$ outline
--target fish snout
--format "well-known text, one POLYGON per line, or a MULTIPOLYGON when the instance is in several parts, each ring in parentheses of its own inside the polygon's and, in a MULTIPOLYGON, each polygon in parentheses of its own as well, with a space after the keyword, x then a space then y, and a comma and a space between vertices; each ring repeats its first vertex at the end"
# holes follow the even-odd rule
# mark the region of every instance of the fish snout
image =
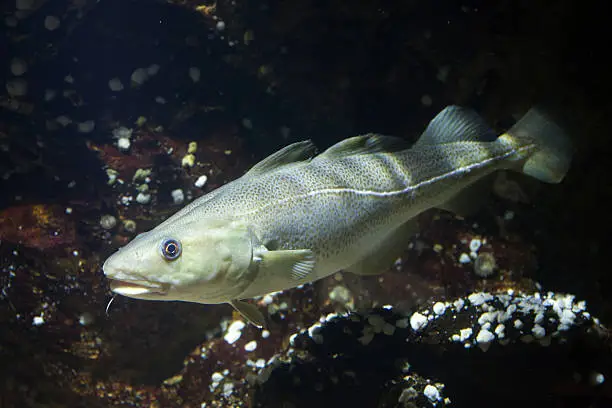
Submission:
POLYGON ((106 259, 102 266, 102 269, 105 276, 109 278, 115 278, 115 276, 119 273, 120 269, 117 264, 118 264, 117 257, 117 253, 114 253, 106 259))

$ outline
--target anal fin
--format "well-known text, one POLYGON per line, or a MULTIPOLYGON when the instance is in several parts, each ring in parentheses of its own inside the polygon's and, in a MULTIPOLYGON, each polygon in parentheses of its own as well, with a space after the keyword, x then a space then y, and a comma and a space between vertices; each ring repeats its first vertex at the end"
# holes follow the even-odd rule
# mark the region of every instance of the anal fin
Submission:
POLYGON ((254 305, 243 301, 237 300, 233 300, 229 302, 235 310, 239 312, 241 316, 245 318, 248 322, 254 325, 259 328, 266 328, 266 321, 264 316, 258 308, 254 305))
POLYGON ((462 217, 467 217, 475 214, 484 206, 490 194, 493 190, 493 186, 495 181, 496 173, 492 173, 471 184, 462 190, 450 199, 436 207, 453 213, 462 217))
POLYGON ((344 270, 358 275, 376 275, 384 272, 388 270, 394 262, 408 246, 410 238, 418 232, 418 224, 416 219, 411 219, 403 224, 391 233, 377 245, 372 248, 371 252, 359 261, 344 270))

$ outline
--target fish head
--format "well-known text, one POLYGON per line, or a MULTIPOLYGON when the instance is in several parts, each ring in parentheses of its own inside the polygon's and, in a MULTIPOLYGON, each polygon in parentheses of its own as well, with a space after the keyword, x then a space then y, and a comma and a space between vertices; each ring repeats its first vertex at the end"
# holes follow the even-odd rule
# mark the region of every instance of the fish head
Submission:
POLYGON ((150 231, 140 234, 125 246, 110 256, 103 265, 104 275, 111 280, 110 289, 115 293, 138 299, 193 302, 204 303, 221 303, 237 298, 251 282, 256 269, 252 267, 253 257, 254 237, 249 227, 235 221, 220 219, 201 219, 185 222, 165 223, 150 231))

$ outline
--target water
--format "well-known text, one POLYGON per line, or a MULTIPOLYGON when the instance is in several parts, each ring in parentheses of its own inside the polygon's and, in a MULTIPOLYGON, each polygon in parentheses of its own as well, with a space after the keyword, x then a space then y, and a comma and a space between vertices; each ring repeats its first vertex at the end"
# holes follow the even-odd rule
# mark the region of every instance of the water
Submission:
POLYGON ((67 406, 210 407, 309 407, 316 406, 403 407, 610 406, 610 355, 605 325, 610 323, 610 282, 606 253, 609 188, 607 184, 608 70, 596 41, 606 36, 597 10, 568 3, 375 1, 371 3, 298 1, 239 2, 47 0, 3 3, 2 74, 0 157, 0 402, 1 407, 67 406), (568 177, 560 185, 541 185, 511 173, 501 179, 482 210, 466 220, 435 210, 420 217, 420 234, 408 242, 400 259, 381 275, 363 278, 342 272, 310 285, 253 300, 270 319, 265 331, 243 324, 230 306, 137 301, 118 296, 114 300, 101 270, 103 259, 141 232, 151 228, 190 201, 242 175, 252 164, 290 142, 311 138, 322 149, 346 137, 371 131, 415 140, 428 121, 448 103, 474 107, 500 131, 534 103, 545 102, 573 137, 577 153, 568 177), (494 272, 485 278, 473 272, 476 258, 494 260, 494 272))

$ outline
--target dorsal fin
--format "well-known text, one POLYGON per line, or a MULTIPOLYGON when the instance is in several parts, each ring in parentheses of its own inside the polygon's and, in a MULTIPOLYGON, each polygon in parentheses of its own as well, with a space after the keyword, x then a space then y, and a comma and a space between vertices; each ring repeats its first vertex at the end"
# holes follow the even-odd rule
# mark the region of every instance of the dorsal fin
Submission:
POLYGON ((345 139, 331 146, 317 157, 326 158, 326 159, 343 157, 360 154, 387 152, 394 152, 411 148, 410 144, 406 141, 400 138, 369 133, 364 135, 357 136, 345 139))
POLYGON ((431 121, 424 132, 414 146, 440 144, 464 141, 493 142, 497 139, 497 135, 477 113, 469 109, 457 106, 448 106, 435 116, 431 121))
POLYGON ((272 154, 255 165, 244 175, 249 176, 259 175, 285 165, 301 161, 307 160, 313 157, 316 149, 311 140, 304 141, 293 143, 272 154))

